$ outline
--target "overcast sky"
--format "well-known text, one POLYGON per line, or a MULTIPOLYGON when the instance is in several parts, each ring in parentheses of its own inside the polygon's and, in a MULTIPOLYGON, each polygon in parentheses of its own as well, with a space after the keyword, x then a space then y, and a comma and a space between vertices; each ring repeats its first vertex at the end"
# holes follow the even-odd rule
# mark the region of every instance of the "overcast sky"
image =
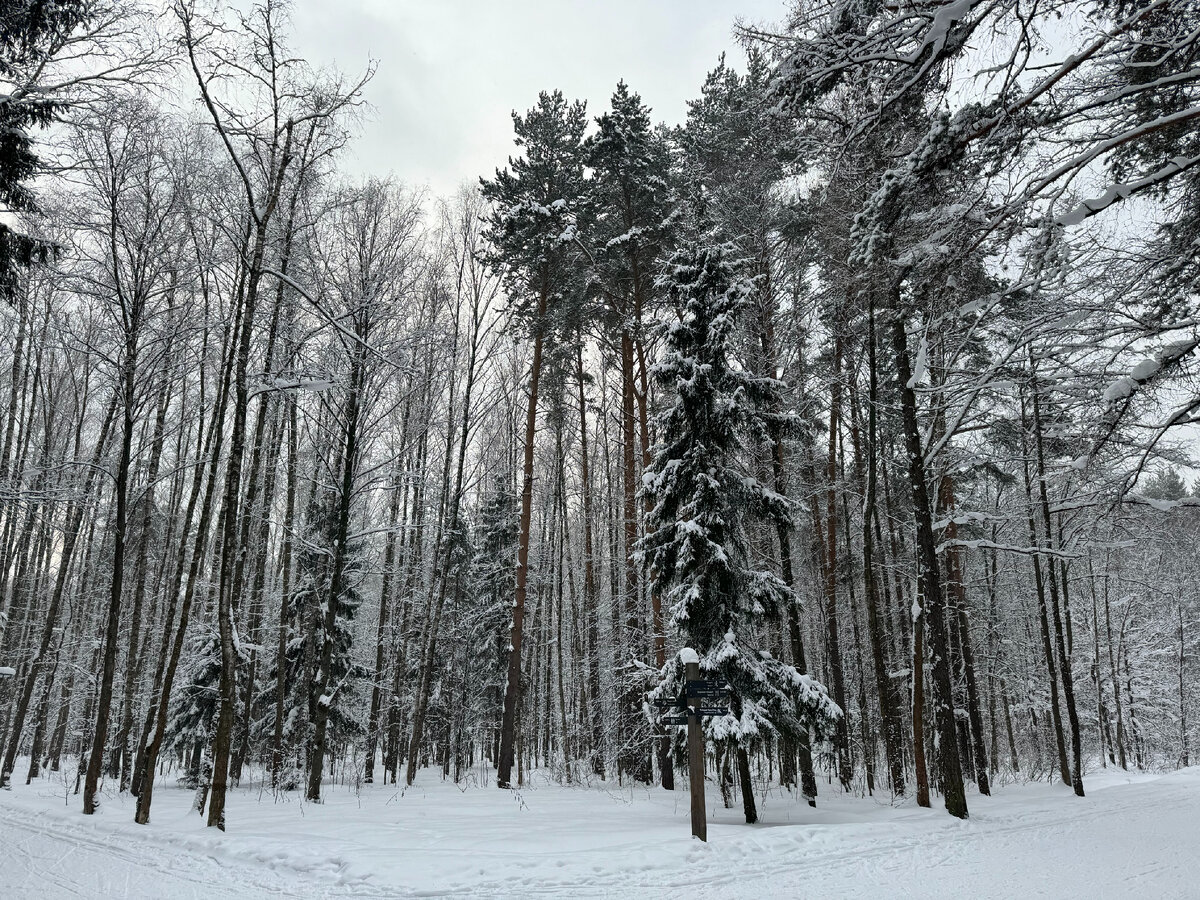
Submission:
POLYGON ((393 175, 413 185, 427 184, 435 194, 451 193, 460 182, 491 174, 513 152, 511 110, 525 111, 535 103, 539 90, 559 88, 570 98, 586 99, 591 116, 602 113, 618 80, 622 78, 652 107, 654 121, 681 122, 687 100, 697 97, 704 76, 724 49, 736 63, 743 58, 732 37, 733 21, 739 16, 751 22, 776 21, 786 10, 781 0, 388 0, 295 0, 293 10, 295 48, 314 65, 333 64, 347 73, 359 73, 372 58, 379 68, 366 93, 375 110, 352 150, 349 168, 364 174, 393 175))

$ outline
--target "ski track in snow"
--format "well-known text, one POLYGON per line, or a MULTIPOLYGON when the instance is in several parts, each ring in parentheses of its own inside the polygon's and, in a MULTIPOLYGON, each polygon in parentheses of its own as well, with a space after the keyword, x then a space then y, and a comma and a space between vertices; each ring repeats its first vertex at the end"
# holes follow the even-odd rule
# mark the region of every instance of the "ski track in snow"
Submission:
POLYGON ((746 827, 709 792, 709 844, 689 839, 686 793, 566 788, 548 785, 512 795, 487 788, 460 789, 427 770, 403 797, 393 787, 365 787, 361 799, 345 789, 328 788, 326 805, 315 806, 247 790, 230 793, 228 834, 206 829, 200 816, 188 810, 191 793, 164 784, 157 792, 152 825, 134 826, 130 797, 108 797, 95 818, 85 818, 45 781, 0 793, 0 899, 51 900, 62 898, 159 898, 163 900, 449 896, 462 897, 839 898, 1200 898, 1200 767, 1159 777, 1106 771, 1084 779, 1090 795, 1080 800, 1062 785, 1002 785, 993 799, 970 795, 972 819, 960 823, 936 808, 825 794, 815 811, 789 796, 771 795, 760 805, 761 825, 746 827))
POLYGON ((265 877, 260 869, 231 865, 214 857, 172 852, 168 845, 133 840, 122 845, 110 837, 93 834, 60 820, 48 825, 31 820, 24 813, 0 809, 0 843, 12 856, 0 881, 8 897, 48 898, 55 897, 106 897, 231 898, 247 896, 247 891, 261 891, 263 896, 288 896, 275 879, 265 877))

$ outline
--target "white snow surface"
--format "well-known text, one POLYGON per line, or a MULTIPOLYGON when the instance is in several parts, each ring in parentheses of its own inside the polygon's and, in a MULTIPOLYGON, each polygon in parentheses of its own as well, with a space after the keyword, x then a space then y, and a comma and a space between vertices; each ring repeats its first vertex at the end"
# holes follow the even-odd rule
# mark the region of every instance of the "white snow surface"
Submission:
POLYGON ((426 769, 404 794, 392 786, 326 786, 327 803, 306 805, 294 793, 278 802, 258 784, 231 791, 227 807, 228 833, 205 828, 201 817, 189 809, 192 793, 165 781, 156 791, 151 826, 133 824, 133 799, 106 795, 96 816, 84 818, 60 775, 0 793, 0 840, 6 860, 0 868, 0 897, 57 900, 61 898, 299 898, 450 896, 457 897, 820 898, 1196 897, 1200 873, 1200 767, 1162 776, 1108 770, 1086 776, 1087 797, 1080 799, 1059 783, 1002 784, 991 799, 970 793, 971 819, 959 822, 939 807, 920 809, 911 801, 839 795, 823 777, 817 809, 777 789, 759 801, 760 824, 746 827, 738 809, 723 810, 715 784, 708 790, 708 844, 690 839, 687 792, 596 784, 589 787, 560 786, 538 772, 529 787, 509 793, 480 783, 480 769, 459 787, 426 769))
POLYGON ((1135 386, 1135 381, 1131 378, 1123 376, 1117 379, 1108 386, 1105 391, 1103 396, 1104 402, 1112 402, 1118 400, 1125 399, 1133 393, 1135 386))

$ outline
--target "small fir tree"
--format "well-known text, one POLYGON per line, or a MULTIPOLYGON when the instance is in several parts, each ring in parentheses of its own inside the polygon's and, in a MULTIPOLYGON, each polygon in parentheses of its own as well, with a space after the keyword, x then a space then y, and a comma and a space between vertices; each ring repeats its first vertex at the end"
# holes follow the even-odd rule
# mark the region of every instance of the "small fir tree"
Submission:
POLYGON ((1148 498, 1158 500, 1166 500, 1173 501, 1182 499, 1188 495, 1187 486, 1177 469, 1169 468, 1153 475, 1148 481, 1143 494, 1148 498))
MULTIPOLYGON (((314 686, 319 683, 322 642, 327 639, 323 625, 326 606, 330 599, 337 498, 334 492, 314 496, 307 515, 307 527, 297 561, 297 584, 289 599, 290 637, 285 650, 285 683, 292 700, 284 729, 285 742, 292 746, 307 746, 318 703, 328 704, 328 740, 333 743, 359 736, 363 730, 362 724, 347 711, 356 705, 350 702, 368 672, 353 658, 353 621, 362 602, 363 557, 361 548, 352 544, 348 549, 342 589, 334 600, 336 607, 328 695, 317 695, 314 686)), ((267 709, 271 702, 271 690, 263 690, 258 699, 261 708, 267 709)), ((260 718, 260 731, 268 729, 268 713, 260 718)), ((273 683, 275 675, 272 671, 266 683, 273 683)), ((296 781, 290 778, 285 781, 290 788, 296 781)))
POLYGON ((500 476, 481 504, 479 520, 474 529, 475 547, 469 573, 470 589, 467 602, 469 656, 471 671, 476 674, 478 688, 472 696, 477 721, 499 736, 499 722, 496 716, 503 704, 505 670, 508 657, 508 623, 515 576, 515 561, 518 536, 518 513, 517 498, 508 477, 500 476))
MULTIPOLYGON (((188 638, 182 669, 183 679, 173 692, 170 703, 170 713, 164 732, 164 747, 183 753, 195 748, 187 768, 179 778, 180 785, 195 790, 200 784, 200 748, 209 741, 219 702, 220 649, 218 633, 213 625, 206 625, 188 638)), ((244 664, 237 669, 240 677, 246 670, 244 664)), ((243 652, 241 662, 245 664, 248 660, 243 652)))
MULTIPOLYGON (((641 550, 653 588, 661 592, 680 641, 698 652, 702 676, 724 679, 731 687, 730 713, 704 721, 707 737, 735 748, 747 821, 757 820, 747 752, 753 742, 772 742, 776 737, 797 738, 811 727, 824 736, 842 715, 821 684, 759 648, 760 626, 779 617, 784 604, 796 602, 790 587, 772 572, 755 567, 749 551, 746 529, 750 517, 780 515, 787 501, 752 477, 747 464, 750 446, 768 441, 764 400, 779 389, 777 381, 748 374, 730 357, 735 322, 753 286, 739 275, 730 244, 686 246, 670 260, 661 282, 675 305, 679 319, 667 326, 665 358, 654 369, 654 377, 674 402, 659 416, 660 445, 643 479, 643 492, 654 500, 641 550)), ((684 667, 677 657, 663 665, 652 699, 677 697, 684 684, 684 667)))

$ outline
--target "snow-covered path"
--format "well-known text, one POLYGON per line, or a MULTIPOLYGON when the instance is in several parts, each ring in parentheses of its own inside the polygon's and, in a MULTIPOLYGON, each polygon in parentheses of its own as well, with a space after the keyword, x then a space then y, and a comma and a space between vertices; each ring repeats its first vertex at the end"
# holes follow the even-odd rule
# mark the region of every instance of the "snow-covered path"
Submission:
POLYGON ((711 806, 708 845, 689 839, 686 795, 543 786, 513 795, 487 788, 460 789, 428 772, 403 796, 391 787, 368 787, 360 794, 332 787, 323 806, 280 801, 256 789, 230 796, 228 834, 217 834, 187 809, 191 794, 165 785, 157 790, 153 825, 134 826, 130 799, 112 796, 91 820, 78 814, 78 801, 47 781, 0 794, 0 897, 36 900, 83 897, 123 898, 396 897, 440 895, 471 897, 682 897, 698 898, 909 897, 1200 898, 1200 767, 1160 777, 1102 773, 1088 779, 1089 796, 1081 800, 1059 785, 1032 784, 1002 787, 995 798, 971 797, 972 819, 961 823, 940 812, 849 797, 824 796, 817 811, 778 794, 767 798, 758 827, 739 824, 737 811, 711 806))
POLYGON ((1120 785, 1103 780, 1092 785, 1092 795, 1079 801, 1066 789, 1049 789, 1044 785, 1015 789, 995 800, 973 796, 972 820, 913 823, 910 819, 882 826, 852 829, 853 836, 833 829, 799 828, 760 857, 760 874, 710 878, 692 897, 767 896, 784 888, 784 896, 810 897, 975 898, 1200 898, 1200 771, 1194 769, 1155 781, 1120 785), (766 871, 768 855, 778 860, 766 871))
POLYGON ((114 836, 53 817, 40 816, 28 810, 0 807, 0 846, 4 847, 5 861, 0 877, 0 893, 11 898, 48 898, 149 897, 228 900, 252 896, 295 895, 306 886, 294 877, 281 882, 278 873, 196 852, 181 852, 162 843, 114 836))

